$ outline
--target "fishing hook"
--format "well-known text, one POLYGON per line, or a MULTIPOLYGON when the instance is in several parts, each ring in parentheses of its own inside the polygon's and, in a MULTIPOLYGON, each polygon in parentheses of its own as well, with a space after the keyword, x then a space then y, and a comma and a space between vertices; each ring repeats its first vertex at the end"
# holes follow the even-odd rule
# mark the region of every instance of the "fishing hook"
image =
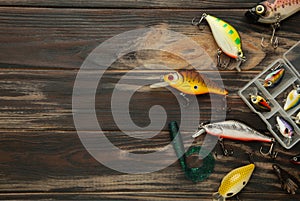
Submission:
POLYGON ((220 48, 217 50, 217 67, 222 70, 228 69, 226 68, 229 66, 230 62, 230 59, 229 61, 226 65, 226 63, 221 61, 221 56, 223 52, 220 48))
POLYGON ((203 30, 203 28, 200 28, 200 25, 202 22, 207 16, 206 12, 205 14, 204 12, 198 22, 197 21, 196 19, 199 17, 194 17, 192 21, 192 25, 194 26, 198 26, 199 30, 203 30))
MULTIPOLYGON (((271 25, 272 29, 272 33, 270 41, 270 43, 275 50, 279 45, 278 38, 277 36, 276 38, 275 35, 276 29, 278 29, 280 26, 279 19, 280 21, 280 15, 278 15, 277 18, 277 22, 275 22, 275 23, 271 25), (274 36, 275 38, 274 40, 274 36)), ((269 46, 267 45, 265 45, 264 42, 264 37, 262 37, 261 44, 261 46, 265 48, 269 46)))
POLYGON ((219 141, 219 145, 220 145, 223 152, 223 155, 226 156, 232 156, 234 152, 233 151, 232 149, 228 149, 230 150, 226 149, 226 148, 224 144, 223 138, 219 138, 218 143, 219 141))
POLYGON ((272 139, 272 143, 268 151, 268 152, 265 153, 262 151, 263 147, 260 148, 260 154, 262 154, 264 156, 269 156, 273 159, 275 159, 277 157, 278 153, 279 152, 274 152, 274 149, 275 141, 276 140, 272 139))

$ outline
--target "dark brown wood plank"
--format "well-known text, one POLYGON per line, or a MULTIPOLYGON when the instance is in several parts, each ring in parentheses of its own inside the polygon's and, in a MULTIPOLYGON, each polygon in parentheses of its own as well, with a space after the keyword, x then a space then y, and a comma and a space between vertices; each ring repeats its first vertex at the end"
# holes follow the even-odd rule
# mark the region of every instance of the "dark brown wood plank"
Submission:
MULTIPOLYGON (((16 8, 7 9, 2 7, 0 10, 0 26, 4 28, 0 30, 0 67, 21 68, 19 67, 34 68, 41 68, 78 69, 84 60, 95 47, 112 37, 125 32, 139 28, 152 27, 164 28, 187 35, 200 44, 215 61, 217 47, 212 37, 210 29, 207 26, 202 32, 190 24, 193 17, 201 14, 204 10, 192 10, 188 11, 184 10, 123 10, 57 9, 35 8, 26 9, 16 8)), ((245 10, 223 10, 209 12, 229 22, 239 30, 243 41, 244 51, 249 61, 242 65, 244 69, 251 69, 261 62, 266 56, 270 63, 276 58, 281 57, 283 53, 298 41, 300 37, 300 29, 294 25, 298 22, 300 15, 297 14, 283 22, 280 30, 277 34, 280 41, 280 47, 275 52, 271 49, 263 50, 259 47, 261 36, 269 37, 271 33, 270 27, 259 25, 251 25, 243 18, 245 10)), ((268 64, 267 61, 263 65, 268 64)))
MULTIPOLYGON (((260 155, 258 150, 262 143, 250 143, 226 141, 226 145, 234 149, 236 153, 231 157, 223 157, 219 155, 217 159, 214 173, 206 180, 197 184, 185 179, 178 162, 173 164, 165 169, 150 174, 124 174, 110 169, 104 166, 91 157, 81 144, 75 132, 64 132, 22 133, 17 132, 8 134, 2 134, 0 139, 1 163, 0 173, 2 177, 0 184, 0 194, 2 198, 28 199, 33 198, 37 199, 56 198, 82 198, 90 196, 95 199, 99 197, 106 199, 118 198, 122 195, 124 199, 146 199, 161 200, 175 197, 183 199, 195 199, 199 197, 205 199, 210 199, 212 193, 216 191, 223 176, 232 169, 248 163, 246 152, 253 151, 256 165, 255 171, 249 183, 239 196, 245 200, 257 199, 278 200, 285 196, 289 199, 298 199, 300 194, 287 196, 285 192, 281 190, 275 174, 271 171, 273 161, 260 155), (275 194, 276 198, 269 196, 275 194)), ((163 132, 147 144, 135 139, 129 140, 118 132, 107 132, 106 135, 113 140, 115 145, 122 149, 130 152, 139 149, 145 149, 153 151, 158 151, 167 145, 170 141, 168 132, 163 132)), ((279 154, 276 162, 294 174, 299 179, 296 166, 288 162, 289 157, 297 153, 299 145, 287 153, 284 149, 277 147, 279 154)), ((158 162, 172 160, 167 157, 156 161, 158 162)), ((103 150, 103 154, 110 155, 110 150, 103 150)), ((185 139, 191 136, 185 134, 185 139)), ((109 157, 113 161, 118 159, 109 157)), ((133 165, 138 164, 133 161, 133 165)))
MULTIPOLYGON (((77 71, 45 70, 7 70, 1 70, 0 81, 0 92, 2 95, 0 98, 1 107, 0 120, 0 127, 3 132, 8 132, 20 130, 34 131, 63 130, 74 130, 72 112, 72 99, 73 87, 77 71)), ((133 120, 137 125, 144 126, 149 122, 148 113, 151 106, 158 104, 164 106, 170 118, 169 121, 173 119, 180 121, 180 106, 173 94, 165 88, 150 89, 148 85, 135 92, 130 104, 131 106, 130 110, 133 120)), ((117 130, 114 120, 112 116, 110 102, 113 91, 119 81, 128 71, 109 71, 104 74, 103 78, 99 84, 96 96, 96 107, 97 115, 104 130, 117 130)), ((229 92, 227 99, 227 103, 230 110, 227 115, 228 118, 233 118, 240 113, 244 113, 244 120, 247 120, 250 110, 237 95, 237 91, 253 78, 259 72, 245 72, 241 73, 224 71, 221 74, 223 80, 224 86, 229 92), (236 82, 237 73, 239 76, 239 82, 236 82)), ((150 79, 154 83, 159 81, 159 77, 166 72, 160 71, 149 71, 140 71, 126 79, 124 86, 119 88, 121 94, 129 93, 132 87, 141 82, 141 79, 150 79)), ((204 95, 197 97, 201 114, 201 121, 206 121, 210 120, 211 116, 210 106, 211 98, 218 99, 221 97, 204 95)), ((87 78, 92 79, 98 77, 97 73, 92 71, 87 73, 87 78)), ((90 108, 73 108, 75 110, 90 112, 90 108)), ((201 73, 211 76, 216 72, 204 71, 201 73)), ((86 93, 82 93, 80 97, 83 101, 88 97, 86 93)), ((90 82, 87 80, 85 92, 89 91, 90 82)), ((265 128, 261 122, 256 128, 265 128)), ((255 118, 256 114, 250 114, 255 118)), ((222 111, 221 107, 216 109, 222 111)), ((179 93, 175 91, 173 92, 178 95, 179 93)))
POLYGON ((249 1, 243 0, 239 0, 223 1, 219 0, 215 1, 203 1, 199 0, 195 1, 191 0, 184 1, 176 0, 172 1, 154 0, 155 1, 147 0, 142 0, 138 1, 130 0, 116 0, 112 1, 104 0, 89 1, 91 0, 84 1, 74 0, 76 1, 50 0, 43 1, 41 0, 10 0, 12 1, 6 0, 1 0, 0 3, 1 6, 21 6, 52 7, 68 7, 91 8, 151 8, 177 8, 181 9, 185 8, 200 9, 198 8, 206 9, 211 8, 215 9, 217 8, 222 9, 227 8, 231 9, 236 8, 248 8, 255 5, 260 1, 254 0, 249 1))

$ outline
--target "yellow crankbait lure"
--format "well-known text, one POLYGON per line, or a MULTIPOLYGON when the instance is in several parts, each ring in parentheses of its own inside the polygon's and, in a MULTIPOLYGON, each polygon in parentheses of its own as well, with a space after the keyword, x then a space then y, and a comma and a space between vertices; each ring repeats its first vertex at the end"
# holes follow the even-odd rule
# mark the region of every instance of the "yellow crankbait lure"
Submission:
POLYGON ((220 186, 218 192, 214 193, 213 196, 213 200, 216 201, 225 201, 227 197, 228 198, 233 196, 240 192, 245 186, 248 182, 254 170, 255 166, 254 164, 248 164, 250 165, 243 166, 235 169, 231 171, 223 178, 220 186))
POLYGON ((235 67, 238 71, 242 70, 238 67, 240 66, 242 62, 246 61, 246 59, 243 53, 242 48, 240 35, 236 29, 228 23, 220 19, 210 15, 203 13, 201 19, 196 23, 194 18, 191 24, 199 26, 203 19, 206 19, 210 27, 215 40, 219 47, 222 51, 218 51, 218 65, 220 68, 220 54, 223 52, 230 57, 237 60, 239 64, 235 67))
POLYGON ((167 74, 163 76, 164 82, 157 83, 150 86, 150 88, 158 88, 163 87, 170 86, 180 91, 185 94, 196 95, 211 93, 222 95, 226 95, 229 93, 224 89, 220 88, 217 84, 209 79, 205 76, 201 74, 194 70, 185 70, 177 72, 167 74))

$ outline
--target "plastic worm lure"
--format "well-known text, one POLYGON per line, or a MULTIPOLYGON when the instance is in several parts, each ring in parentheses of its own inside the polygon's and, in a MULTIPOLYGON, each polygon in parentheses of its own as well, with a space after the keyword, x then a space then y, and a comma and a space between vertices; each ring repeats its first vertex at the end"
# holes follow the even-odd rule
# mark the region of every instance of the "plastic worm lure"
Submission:
MULTIPOLYGON (((218 67, 223 67, 220 65, 222 65, 220 61, 220 55, 223 51, 228 57, 235 59, 238 61, 238 65, 236 67, 237 71, 241 71, 240 67, 241 63, 246 61, 246 58, 243 53, 242 48, 240 35, 236 29, 228 23, 222 20, 211 15, 204 13, 203 12, 202 16, 198 22, 196 22, 196 18, 193 19, 192 24, 196 26, 199 26, 203 20, 204 19, 207 21, 210 27, 215 40, 217 44, 221 50, 222 51, 218 50, 218 67)), ((226 66, 222 68, 226 68, 228 66, 226 66)))
POLYGON ((186 158, 193 154, 197 153, 197 155, 200 151, 203 151, 201 147, 200 146, 194 147, 189 148, 187 152, 185 154, 185 151, 180 132, 178 127, 177 122, 173 121, 169 123, 169 128, 171 139, 173 142, 173 146, 175 150, 176 154, 179 159, 180 164, 184 172, 186 177, 194 182, 199 182, 204 180, 209 177, 212 172, 213 172, 215 164, 215 160, 211 153, 206 153, 208 152, 204 150, 204 152, 207 156, 203 159, 202 166, 200 167, 189 167, 186 161, 186 158))
MULTIPOLYGON (((274 40, 276 29, 280 27, 280 22, 285 19, 294 14, 300 10, 300 1, 298 0, 266 0, 268 1, 263 1, 258 4, 254 7, 248 10, 245 14, 247 18, 251 21, 255 23, 257 22, 267 24, 272 24, 273 33, 270 41, 273 47, 276 48, 278 47, 278 40, 276 39, 274 40)), ((263 43, 263 38, 262 41, 261 46, 266 47, 263 43)))
POLYGON ((231 171, 222 179, 221 184, 217 192, 213 194, 213 201, 225 201, 227 197, 228 198, 233 196, 240 192, 246 185, 250 179, 255 168, 255 164, 248 164, 250 165, 243 166, 235 169, 231 171))

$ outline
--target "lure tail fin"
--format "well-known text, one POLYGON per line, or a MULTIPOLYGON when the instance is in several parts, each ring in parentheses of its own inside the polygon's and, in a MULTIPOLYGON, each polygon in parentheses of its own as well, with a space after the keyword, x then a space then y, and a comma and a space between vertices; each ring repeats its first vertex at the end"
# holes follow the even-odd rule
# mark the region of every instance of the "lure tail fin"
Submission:
POLYGON ((213 201, 226 201, 225 197, 223 197, 223 196, 218 193, 220 192, 215 192, 217 193, 213 193, 212 198, 213 196, 213 201))

